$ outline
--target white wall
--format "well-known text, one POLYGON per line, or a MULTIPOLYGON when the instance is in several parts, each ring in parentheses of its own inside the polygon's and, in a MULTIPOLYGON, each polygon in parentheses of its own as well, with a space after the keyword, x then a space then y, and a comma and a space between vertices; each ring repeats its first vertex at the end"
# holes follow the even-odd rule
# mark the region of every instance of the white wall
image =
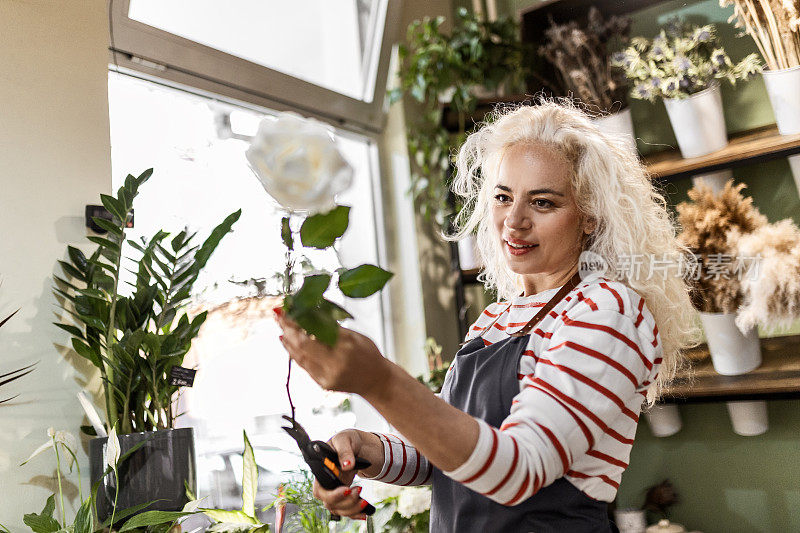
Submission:
MULTIPOLYGON (((105 0, 0 0, 0 205, 0 318, 20 307, 21 311, 0 330, 0 373, 39 360, 37 371, 2 390, 0 397, 20 393, 19 399, 0 407, 0 522, 14 531, 23 531, 22 514, 41 510, 50 492, 45 487, 55 468, 50 455, 37 458, 30 465, 19 466, 33 449, 46 440, 46 429, 51 426, 76 433, 83 419, 75 394, 83 386, 85 366, 68 361, 59 345, 65 343, 68 336, 52 325, 57 310, 51 288, 57 260, 63 258, 67 245, 84 242, 83 213, 85 204, 98 202, 100 193, 109 192, 111 182, 107 92, 107 16, 105 0)), ((84 452, 80 454, 84 476, 89 476, 84 452)))

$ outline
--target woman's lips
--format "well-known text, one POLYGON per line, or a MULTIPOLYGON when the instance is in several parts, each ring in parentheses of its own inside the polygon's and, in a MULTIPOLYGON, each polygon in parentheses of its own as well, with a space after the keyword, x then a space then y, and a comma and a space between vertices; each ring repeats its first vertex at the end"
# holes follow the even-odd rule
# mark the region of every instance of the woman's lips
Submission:
POLYGON ((527 242, 515 239, 511 239, 509 240, 505 240, 504 243, 507 250, 511 255, 518 256, 524 255, 530 252, 536 248, 539 244, 527 243, 527 242), (512 246, 512 244, 519 246, 524 246, 526 247, 519 248, 512 246))

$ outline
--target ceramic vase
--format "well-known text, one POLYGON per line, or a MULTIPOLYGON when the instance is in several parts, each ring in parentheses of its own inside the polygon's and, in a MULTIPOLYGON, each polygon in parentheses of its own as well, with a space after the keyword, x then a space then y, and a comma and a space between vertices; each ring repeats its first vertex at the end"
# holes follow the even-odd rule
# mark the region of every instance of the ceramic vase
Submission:
MULTIPOLYGON (((779 133, 783 135, 792 135, 800 133, 800 66, 791 68, 772 71, 767 69, 762 73, 766 89, 774 112, 779 133)), ((797 189, 800 194, 800 155, 793 155, 788 158, 797 189)))

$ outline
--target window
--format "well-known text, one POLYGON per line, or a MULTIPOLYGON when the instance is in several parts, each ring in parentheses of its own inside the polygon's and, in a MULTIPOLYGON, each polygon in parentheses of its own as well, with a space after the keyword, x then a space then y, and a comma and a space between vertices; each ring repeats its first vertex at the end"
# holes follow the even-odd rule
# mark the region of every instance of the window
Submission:
POLYGON ((301 2, 284 2, 261 0, 232 0, 228 2, 208 0, 114 0, 111 6, 113 63, 123 69, 130 69, 173 82, 279 110, 296 108, 333 122, 373 131, 381 129, 384 117, 384 97, 390 50, 399 14, 399 3, 386 0, 305 0, 301 2))
MULTIPOLYGON (((295 443, 280 429, 280 415, 290 412, 285 392, 287 356, 277 338, 277 327, 271 317, 272 300, 254 297, 254 283, 232 283, 267 277, 283 268, 284 249, 278 231, 282 214, 254 177, 245 160, 246 136, 252 135, 264 114, 111 72, 109 78, 110 118, 114 188, 119 187, 125 175, 154 167, 154 174, 141 190, 135 204, 135 226, 128 235, 133 238, 152 236, 158 229, 177 232, 188 226, 201 239, 228 214, 241 207, 243 215, 210 260, 195 289, 200 291, 198 305, 212 311, 189 356, 200 367, 193 387, 184 390, 179 403, 186 412, 179 425, 195 427, 200 494, 212 496, 208 506, 237 506, 241 471, 242 427, 247 430, 262 468, 259 503, 274 493, 282 471, 302 465, 295 443)), ((352 206, 350 228, 341 241, 340 257, 343 263, 350 266, 364 262, 382 264, 383 253, 378 244, 381 230, 377 185, 376 148, 371 138, 337 131, 337 141, 355 170, 354 186, 339 198, 341 202, 352 206)), ((321 390, 298 366, 293 367, 292 391, 298 418, 315 438, 325 438, 346 427, 382 428, 381 420, 365 402, 321 390)), ((385 352, 391 334, 384 319, 384 294, 346 304, 356 319, 347 325, 366 334, 385 352)), ((337 267, 337 257, 331 251, 322 251, 311 258, 320 267, 337 267)))

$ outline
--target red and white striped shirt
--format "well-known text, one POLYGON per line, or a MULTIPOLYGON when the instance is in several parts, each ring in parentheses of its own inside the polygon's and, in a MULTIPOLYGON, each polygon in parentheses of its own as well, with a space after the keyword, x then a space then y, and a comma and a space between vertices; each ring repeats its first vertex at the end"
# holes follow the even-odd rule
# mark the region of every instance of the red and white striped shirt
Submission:
MULTIPOLYGON (((562 476, 590 497, 603 501, 613 501, 628 462, 642 403, 648 387, 656 378, 663 357, 657 326, 643 299, 624 284, 602 278, 581 281, 532 331, 518 368, 519 392, 513 400, 510 413, 499 429, 481 421, 478 441, 468 460, 458 468, 445 474, 471 489, 505 505, 520 503, 562 476)), ((533 295, 490 304, 470 329, 467 341, 481 335, 486 346, 502 340, 526 324, 556 292, 556 288, 533 295)), ((379 435, 384 443, 385 459, 383 469, 375 479, 393 484, 416 485, 429 483, 432 466, 410 443, 395 435, 379 435)))

